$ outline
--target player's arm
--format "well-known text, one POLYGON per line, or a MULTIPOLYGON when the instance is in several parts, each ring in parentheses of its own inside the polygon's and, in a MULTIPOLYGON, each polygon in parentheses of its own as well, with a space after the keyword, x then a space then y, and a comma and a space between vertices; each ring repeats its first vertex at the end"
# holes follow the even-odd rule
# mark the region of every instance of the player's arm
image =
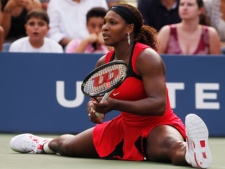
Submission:
POLYGON ((154 116, 162 115, 164 114, 166 107, 166 93, 165 72, 165 65, 159 54, 152 49, 149 48, 147 49, 141 53, 141 55, 137 60, 137 69, 142 79, 145 91, 147 95, 147 98, 142 100, 136 101, 136 112, 134 112, 138 114, 141 112, 142 115, 156 115, 154 116))
POLYGON ((148 48, 143 51, 140 55, 137 60, 137 64, 136 64, 138 72, 142 79, 145 91, 147 95, 147 98, 145 99, 129 102, 128 101, 120 102, 118 104, 118 109, 121 109, 122 111, 129 112, 133 114, 142 115, 151 115, 156 116, 161 115, 165 112, 166 104, 166 94, 165 73, 165 66, 160 56, 152 49, 148 48))
POLYGON ((136 66, 139 74, 142 78, 144 86, 147 96, 147 98, 135 101, 130 101, 120 100, 109 98, 105 101, 102 103, 94 103, 94 110, 105 114, 113 110, 123 111, 128 112, 132 114, 141 115, 145 116, 148 115, 158 116, 162 115, 165 111, 166 105, 166 87, 164 73, 165 75, 165 66, 160 56, 152 49, 148 48, 143 51, 138 58, 136 66))
POLYGON ((106 55, 102 56, 97 62, 95 68, 96 68, 104 64, 105 64, 105 59, 106 55))

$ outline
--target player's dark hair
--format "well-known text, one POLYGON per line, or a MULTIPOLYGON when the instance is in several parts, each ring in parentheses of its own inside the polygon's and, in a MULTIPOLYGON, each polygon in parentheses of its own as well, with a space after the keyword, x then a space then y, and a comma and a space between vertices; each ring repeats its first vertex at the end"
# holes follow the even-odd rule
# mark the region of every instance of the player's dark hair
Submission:
POLYGON ((119 4, 112 7, 111 10, 115 11, 120 15, 120 9, 123 10, 123 16, 121 16, 128 24, 134 23, 134 42, 139 42, 145 44, 149 46, 157 51, 158 46, 157 35, 157 30, 152 27, 148 26, 149 25, 144 25, 144 21, 142 15, 137 8, 131 5, 127 4, 119 4), (130 15, 130 17, 126 17, 129 15, 130 15), (128 8, 129 9, 124 9, 124 8, 128 8), (119 9, 117 9, 117 5, 119 9))
POLYGON ((87 23, 89 19, 93 17, 99 17, 104 18, 107 12, 105 8, 99 7, 95 7, 91 8, 88 12, 87 11, 86 18, 87 23))
POLYGON ((25 21, 26 24, 30 18, 35 17, 33 18, 38 18, 45 21, 45 23, 46 21, 48 25, 49 23, 49 17, 46 11, 42 9, 34 9, 30 11, 29 11, 26 16, 25 21))

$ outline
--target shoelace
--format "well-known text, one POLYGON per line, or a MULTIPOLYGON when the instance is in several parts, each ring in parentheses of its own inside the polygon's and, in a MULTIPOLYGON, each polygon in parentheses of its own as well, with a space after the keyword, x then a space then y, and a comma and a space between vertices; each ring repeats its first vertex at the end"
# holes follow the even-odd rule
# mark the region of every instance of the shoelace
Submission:
POLYGON ((33 136, 29 136, 29 139, 31 140, 27 141, 26 142, 25 147, 26 151, 28 151, 30 153, 40 153, 42 152, 42 148, 41 144, 42 146, 46 140, 47 139, 42 139, 38 137, 33 136))
POLYGON ((32 151, 30 152, 35 151, 34 150, 36 146, 33 140, 31 141, 26 141, 25 144, 25 148, 24 146, 25 151, 29 152, 31 149, 32 151))

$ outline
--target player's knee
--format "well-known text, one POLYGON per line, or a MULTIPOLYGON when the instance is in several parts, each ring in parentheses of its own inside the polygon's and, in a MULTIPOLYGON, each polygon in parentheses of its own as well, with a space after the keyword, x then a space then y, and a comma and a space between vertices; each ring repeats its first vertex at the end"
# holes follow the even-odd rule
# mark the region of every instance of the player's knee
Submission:
POLYGON ((177 141, 170 137, 165 137, 165 138, 156 144, 156 146, 152 146, 148 147, 147 151, 146 152, 147 159, 151 161, 164 162, 171 162, 175 164, 180 162, 178 161, 180 160, 176 161, 177 157, 179 157, 179 154, 177 154, 177 149, 176 147, 177 141))

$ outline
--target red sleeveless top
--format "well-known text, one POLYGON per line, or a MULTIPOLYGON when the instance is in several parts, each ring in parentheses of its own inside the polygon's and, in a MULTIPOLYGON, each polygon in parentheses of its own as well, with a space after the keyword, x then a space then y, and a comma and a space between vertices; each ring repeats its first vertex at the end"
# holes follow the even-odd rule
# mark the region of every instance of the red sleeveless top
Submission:
MULTIPOLYGON (((131 114, 127 112, 121 112, 120 115, 109 121, 96 125, 93 131, 93 141, 96 149, 98 153, 101 158, 111 159, 134 160, 138 161, 143 160, 145 156, 144 152, 145 146, 144 141, 148 135, 155 126, 162 125, 170 125, 175 127, 181 133, 184 138, 186 138, 184 126, 182 122, 173 112, 170 106, 168 95, 167 96, 167 103, 166 110, 163 116, 143 116, 131 114)), ((128 66, 128 76, 120 86, 111 93, 110 97, 115 98, 121 100, 127 100, 131 101, 143 99, 147 97, 144 88, 143 83, 140 76, 137 75, 136 62, 137 58, 142 50, 150 47, 145 45, 137 42, 133 50, 133 54, 130 59, 130 63, 128 66)), ((112 60, 113 55, 114 51, 112 51, 107 54, 105 59, 106 63, 112 60)))

